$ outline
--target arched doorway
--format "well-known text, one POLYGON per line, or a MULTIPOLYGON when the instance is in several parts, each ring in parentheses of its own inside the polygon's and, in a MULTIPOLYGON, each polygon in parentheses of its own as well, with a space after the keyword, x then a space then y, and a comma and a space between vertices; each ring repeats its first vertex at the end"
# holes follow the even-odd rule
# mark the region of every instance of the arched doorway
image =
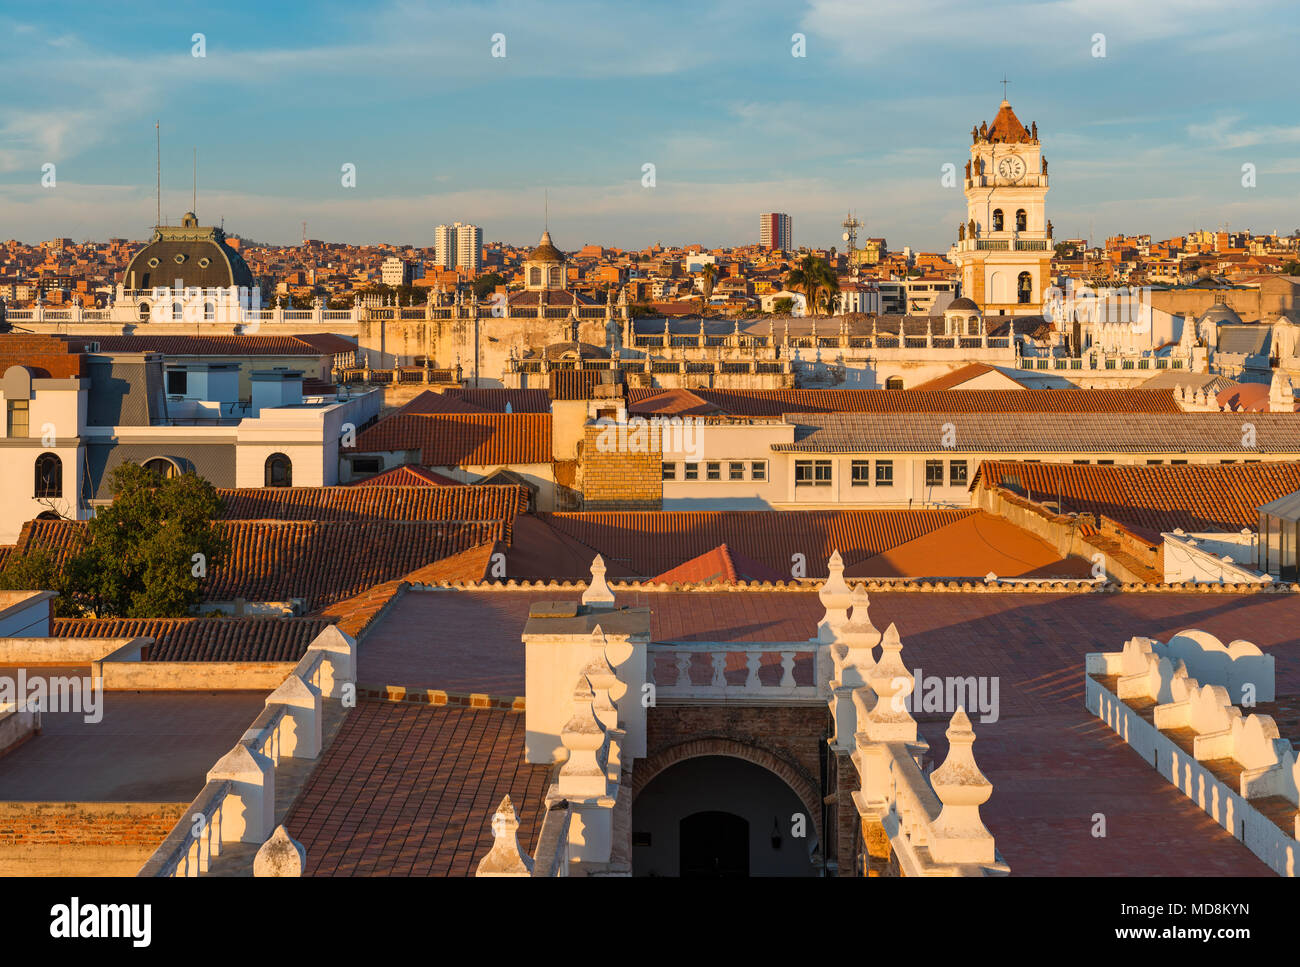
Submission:
POLYGON ((749 873, 749 822, 742 817, 728 812, 710 810, 692 814, 681 819, 679 826, 679 877, 724 878, 747 877, 749 873))
POLYGON ((711 740, 717 750, 668 751, 647 759, 641 780, 634 777, 632 816, 633 874, 664 877, 821 876, 819 829, 821 806, 815 784, 793 773, 788 765, 761 751, 721 740, 711 740), (739 754, 728 754, 724 749, 734 746, 739 754))

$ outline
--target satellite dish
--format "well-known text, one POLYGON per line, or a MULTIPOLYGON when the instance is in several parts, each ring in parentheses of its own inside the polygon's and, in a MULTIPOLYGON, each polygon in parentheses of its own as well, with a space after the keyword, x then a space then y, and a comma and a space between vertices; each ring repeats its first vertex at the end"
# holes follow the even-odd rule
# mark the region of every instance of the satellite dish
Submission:
POLYGON ((842 240, 846 242, 849 241, 849 235, 847 232, 842 235, 842 240))

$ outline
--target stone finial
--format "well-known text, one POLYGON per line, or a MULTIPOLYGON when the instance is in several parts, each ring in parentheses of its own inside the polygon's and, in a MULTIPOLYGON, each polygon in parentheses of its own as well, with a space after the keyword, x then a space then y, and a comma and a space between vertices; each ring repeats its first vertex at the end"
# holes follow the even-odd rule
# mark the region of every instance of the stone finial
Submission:
POLYGON ((914 678, 901 659, 901 640, 895 624, 890 623, 881 640, 882 656, 867 676, 867 683, 879 699, 867 714, 864 730, 872 741, 915 742, 917 737, 917 726, 907 706, 907 700, 914 687, 914 678))
POLYGON ((850 602, 852 610, 850 620, 840 628, 840 640, 854 650, 872 649, 881 641, 881 633, 871 622, 869 614, 869 598, 864 584, 858 584, 852 592, 850 602))
POLYGON ((560 771, 558 786, 560 794, 568 798, 585 798, 605 795, 607 791, 606 752, 608 738, 607 731, 597 715, 595 707, 595 693, 588 678, 584 675, 579 677, 574 696, 574 713, 561 730, 561 743, 569 754, 560 771))
POLYGON ((605 579, 606 566, 601 555, 597 554, 591 565, 591 581, 581 597, 582 604, 592 608, 605 609, 612 609, 615 605, 615 598, 605 579))
POLYGON ((949 743, 949 753, 943 764, 931 774, 930 781, 935 794, 943 804, 940 814, 931 826, 930 852, 936 863, 991 863, 996 861, 993 836, 983 824, 978 809, 991 797, 992 785, 980 771, 973 756, 974 733, 967 712, 959 706, 953 715, 946 733, 949 743))
POLYGON ((818 592, 819 599, 827 611, 818 626, 817 639, 822 642, 836 641, 839 631, 849 620, 848 609, 852 601, 852 591, 843 578, 844 565, 838 550, 834 550, 828 562, 828 577, 818 592))
POLYGON ((616 729, 618 725, 618 711, 612 700, 610 692, 618 683, 618 678, 606 654, 606 637, 598 624, 593 630, 591 638, 592 654, 582 671, 593 691, 593 708, 597 717, 606 729, 616 729))
POLYGON ((519 847, 517 833, 519 823, 510 797, 506 794, 493 816, 491 826, 494 839, 492 848, 476 867, 476 877, 528 877, 532 875, 533 861, 519 847))
POLYGON ((301 877, 305 868, 306 857, 304 847, 290 837, 284 825, 279 825, 257 851, 253 865, 253 877, 301 877))

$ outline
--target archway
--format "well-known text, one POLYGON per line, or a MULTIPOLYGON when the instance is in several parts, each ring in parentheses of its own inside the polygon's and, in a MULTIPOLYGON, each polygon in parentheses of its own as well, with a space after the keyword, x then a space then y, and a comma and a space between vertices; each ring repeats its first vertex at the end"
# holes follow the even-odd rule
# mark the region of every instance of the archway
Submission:
POLYGON ((655 754, 638 764, 633 774, 633 873, 639 876, 821 876, 822 799, 817 784, 791 764, 766 751, 723 739, 695 740, 655 754))

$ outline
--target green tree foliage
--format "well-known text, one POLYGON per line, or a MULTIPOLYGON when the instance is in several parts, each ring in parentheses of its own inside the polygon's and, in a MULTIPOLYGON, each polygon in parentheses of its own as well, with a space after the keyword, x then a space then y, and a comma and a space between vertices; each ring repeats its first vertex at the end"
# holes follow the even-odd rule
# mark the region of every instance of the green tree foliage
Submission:
POLYGON ((499 273, 491 272, 480 276, 473 281, 472 286, 475 297, 480 300, 484 299, 495 290, 498 286, 507 284, 507 279, 499 273))
POLYGON ((794 308, 794 299, 787 297, 781 297, 773 301, 773 312, 778 315, 792 315, 794 308))
POLYGON ((52 554, 38 548, 10 564, 0 576, 0 586, 60 591, 57 608, 59 614, 92 614, 99 617, 184 617, 199 600, 203 578, 226 559, 226 546, 213 519, 221 513, 221 501, 210 483, 190 472, 164 480, 158 472, 126 462, 114 470, 110 478, 115 500, 86 524, 82 543, 59 568, 52 554))
POLYGON ((827 261, 810 254, 803 256, 796 268, 789 273, 786 280, 786 285, 789 289, 803 292, 809 313, 816 316, 823 306, 828 311, 834 311, 839 290, 838 277, 827 261))

